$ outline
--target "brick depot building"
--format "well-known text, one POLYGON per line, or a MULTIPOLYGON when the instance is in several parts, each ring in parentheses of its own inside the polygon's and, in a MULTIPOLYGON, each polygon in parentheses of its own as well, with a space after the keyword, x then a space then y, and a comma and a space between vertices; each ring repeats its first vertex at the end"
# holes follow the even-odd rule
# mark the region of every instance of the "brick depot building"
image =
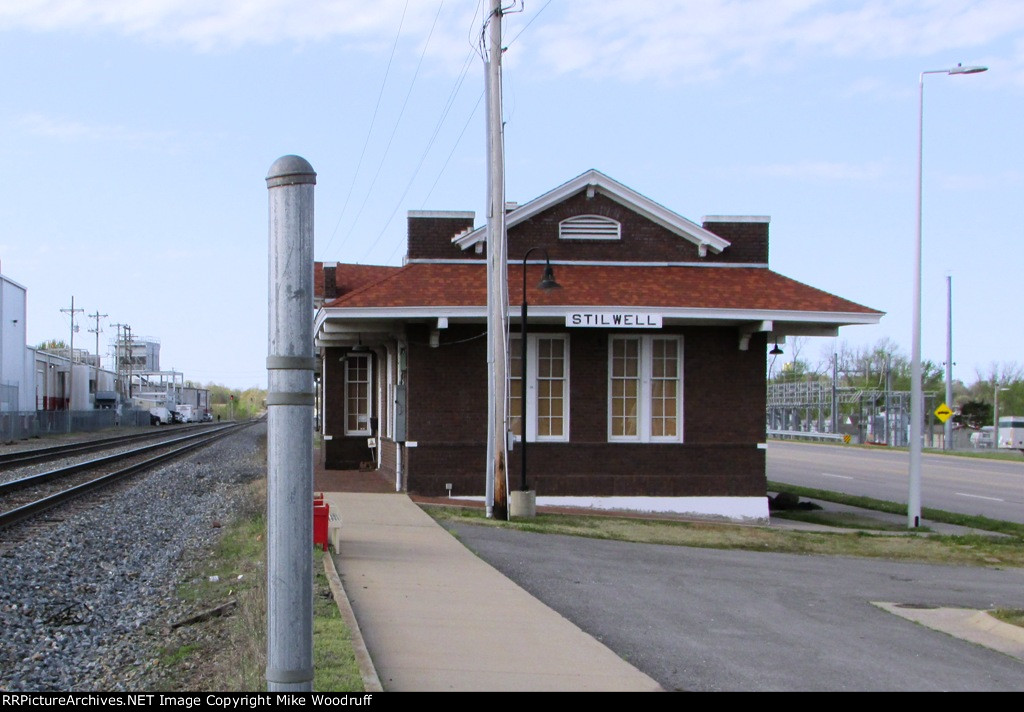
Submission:
MULTIPOLYGON (((768 267, 768 218, 708 216, 699 226, 597 171, 590 171, 507 213, 511 402, 509 423, 515 439, 521 438, 520 321, 524 255, 533 247, 525 271, 529 307, 526 438, 529 443, 529 483, 539 503, 760 518, 767 517, 765 462, 766 352, 787 335, 835 335, 840 325, 877 323, 883 314, 774 273, 768 267), (560 289, 539 290, 547 251, 560 289)), ((320 364, 319 411, 327 469, 353 469, 370 461, 402 491, 443 496, 483 497, 485 485, 487 439, 486 228, 475 228, 472 212, 413 211, 408 216, 408 251, 404 267, 317 263, 315 335, 320 364)), ((513 446, 507 462, 511 489, 518 487, 519 447, 513 446)))

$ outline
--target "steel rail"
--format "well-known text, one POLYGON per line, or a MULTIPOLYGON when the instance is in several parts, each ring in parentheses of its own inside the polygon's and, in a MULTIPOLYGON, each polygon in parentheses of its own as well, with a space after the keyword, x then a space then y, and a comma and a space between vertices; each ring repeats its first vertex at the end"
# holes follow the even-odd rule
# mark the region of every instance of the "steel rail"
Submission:
POLYGON ((126 451, 82 462, 10 481, 0 484, 0 496, 67 476, 75 473, 133 457, 179 443, 202 438, 212 433, 220 432, 233 426, 227 425, 215 430, 205 430, 200 433, 194 433, 126 451))
MULTIPOLYGON (((145 433, 104 438, 82 442, 12 452, 0 454, 0 470, 9 469, 16 466, 54 459, 71 454, 91 452, 105 449, 121 443, 140 441, 165 436, 167 432, 154 431, 145 433)), ((179 428, 208 428, 210 424, 197 424, 179 428)))
MULTIPOLYGON (((174 459, 229 435, 240 429, 254 425, 255 421, 230 425, 213 432, 208 431, 201 434, 178 439, 172 442, 180 442, 184 440, 197 440, 170 451, 118 470, 52 495, 0 514, 0 529, 5 528, 72 499, 109 485, 138 472, 151 468, 158 464, 174 459)), ((134 451, 134 455, 155 449, 151 446, 134 451)), ((94 465, 108 458, 91 461, 94 465)))

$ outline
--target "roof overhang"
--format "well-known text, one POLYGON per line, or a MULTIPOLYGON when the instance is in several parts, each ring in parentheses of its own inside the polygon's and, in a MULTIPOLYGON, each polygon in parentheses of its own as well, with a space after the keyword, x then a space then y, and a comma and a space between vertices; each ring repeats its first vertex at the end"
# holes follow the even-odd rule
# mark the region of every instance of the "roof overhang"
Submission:
MULTIPOLYGON (((794 335, 835 336, 834 330, 844 325, 867 325, 879 323, 883 313, 839 312, 783 310, 679 307, 609 306, 538 306, 530 306, 530 320, 540 323, 563 323, 567 316, 574 313, 614 314, 624 311, 662 315, 663 322, 672 325, 728 325, 759 324, 757 331, 794 335)), ((338 308, 324 306, 317 314, 313 329, 318 338, 342 335, 394 333, 400 328, 398 322, 434 320, 444 318, 452 322, 478 322, 487 318, 486 306, 447 307, 427 306, 338 308)), ((520 305, 509 305, 508 318, 513 323, 519 320, 520 305)))

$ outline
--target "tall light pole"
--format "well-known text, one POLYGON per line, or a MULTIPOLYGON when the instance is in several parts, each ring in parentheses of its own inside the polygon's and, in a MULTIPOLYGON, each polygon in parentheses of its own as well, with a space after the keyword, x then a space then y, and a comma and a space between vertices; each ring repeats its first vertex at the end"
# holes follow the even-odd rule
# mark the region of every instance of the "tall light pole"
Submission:
POLYGON ((928 74, 946 74, 951 75, 980 73, 986 71, 988 67, 974 66, 963 67, 959 64, 952 68, 923 71, 919 77, 919 108, 917 204, 915 259, 913 287, 911 378, 911 418, 908 507, 907 512, 908 528, 916 528, 920 525, 921 507, 921 477, 922 437, 924 414, 921 355, 921 321, 922 235, 923 144, 923 109, 924 77, 928 74))
MULTIPOLYGON (((951 275, 947 275, 947 330, 945 376, 945 404, 952 410, 952 338, 952 298, 951 275)), ((945 450, 952 450, 952 418, 950 417, 944 422, 944 437, 943 442, 945 450)))
POLYGON ((1010 387, 1000 387, 996 385, 994 392, 993 425, 993 449, 998 451, 999 443, 999 393, 1002 392, 1009 391, 1010 387))

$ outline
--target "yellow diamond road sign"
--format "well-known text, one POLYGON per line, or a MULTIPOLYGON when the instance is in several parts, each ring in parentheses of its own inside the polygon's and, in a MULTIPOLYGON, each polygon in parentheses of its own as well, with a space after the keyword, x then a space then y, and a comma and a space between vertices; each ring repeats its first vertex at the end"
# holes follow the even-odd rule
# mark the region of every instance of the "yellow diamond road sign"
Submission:
POLYGON ((941 422, 945 423, 953 413, 949 407, 944 403, 937 407, 934 413, 941 422))

